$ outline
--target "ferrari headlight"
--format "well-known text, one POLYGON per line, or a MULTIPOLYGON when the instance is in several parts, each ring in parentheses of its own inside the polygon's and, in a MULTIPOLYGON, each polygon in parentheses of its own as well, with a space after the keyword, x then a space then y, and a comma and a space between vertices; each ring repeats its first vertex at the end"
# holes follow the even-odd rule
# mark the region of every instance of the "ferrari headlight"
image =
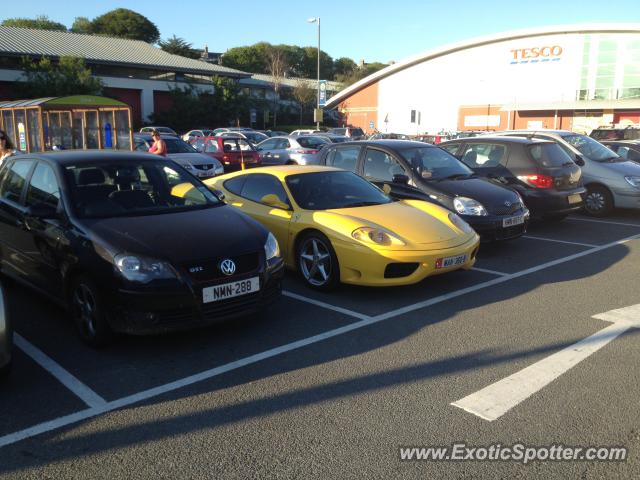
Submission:
POLYGON ((475 200, 470 198, 464 197, 456 197, 453 202, 455 210, 460 214, 474 216, 484 216, 488 215, 487 211, 482 204, 475 200))
POLYGON ((267 239, 264 246, 265 254, 267 261, 280 256, 280 251, 278 243, 274 235, 269 232, 267 239))
POLYGON ((625 180, 631 185, 632 185, 633 187, 640 188, 640 176, 625 176, 625 180))
POLYGON ((357 240, 366 243, 378 245, 389 246, 393 245, 402 246, 406 244, 401 239, 389 232, 383 229, 370 227, 360 227, 352 232, 352 237, 357 240))
POLYGON ((452 224, 465 233, 470 233, 474 232, 474 231, 471 226, 456 214, 454 213, 450 213, 448 217, 452 224))
POLYGON ((171 279, 178 278, 171 265, 166 262, 137 255, 123 254, 115 255, 115 266, 118 272, 128 280, 133 282, 148 283, 153 280, 160 279, 171 279))

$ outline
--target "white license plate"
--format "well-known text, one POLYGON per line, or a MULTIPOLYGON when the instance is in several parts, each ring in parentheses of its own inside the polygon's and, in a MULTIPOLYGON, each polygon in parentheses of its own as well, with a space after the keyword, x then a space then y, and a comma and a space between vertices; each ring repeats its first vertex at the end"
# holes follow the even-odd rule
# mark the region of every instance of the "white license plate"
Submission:
POLYGON ((259 277, 253 277, 251 278, 209 287, 203 288, 203 303, 207 303, 224 300, 231 298, 258 292, 260 288, 259 277))
POLYGON ((522 224, 524 223, 525 219, 524 215, 519 215, 517 216, 511 217, 503 219, 503 226, 504 228, 522 224))
POLYGON ((206 177, 210 176, 209 172, 198 172, 198 177, 206 177))
POLYGON ((580 194, 573 194, 568 197, 568 202, 569 204, 573 204, 580 203, 582 200, 582 198, 580 194))
POLYGON ((466 253, 462 255, 440 258, 436 260, 435 267, 437 269, 446 268, 458 265, 463 265, 466 261, 467 257, 466 253))

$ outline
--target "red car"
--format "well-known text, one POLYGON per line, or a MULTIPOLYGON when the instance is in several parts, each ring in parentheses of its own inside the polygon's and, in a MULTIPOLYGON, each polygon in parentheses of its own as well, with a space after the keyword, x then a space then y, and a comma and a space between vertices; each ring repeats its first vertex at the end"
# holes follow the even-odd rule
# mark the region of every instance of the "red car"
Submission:
POLYGON ((198 151, 218 160, 222 163, 225 173, 236 171, 245 168, 251 168, 261 166, 262 158, 258 151, 246 140, 242 138, 209 136, 193 138, 190 142, 198 151))

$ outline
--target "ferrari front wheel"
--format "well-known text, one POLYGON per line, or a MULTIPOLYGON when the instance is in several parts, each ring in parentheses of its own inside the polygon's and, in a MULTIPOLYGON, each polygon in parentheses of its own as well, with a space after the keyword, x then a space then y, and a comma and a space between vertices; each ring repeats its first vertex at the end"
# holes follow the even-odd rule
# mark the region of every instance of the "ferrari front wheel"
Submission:
POLYGON ((297 261, 299 270, 303 278, 309 287, 320 290, 330 290, 336 287, 339 282, 340 274, 338 260, 330 241, 326 236, 319 232, 312 232, 305 234, 298 244, 297 255, 297 261))

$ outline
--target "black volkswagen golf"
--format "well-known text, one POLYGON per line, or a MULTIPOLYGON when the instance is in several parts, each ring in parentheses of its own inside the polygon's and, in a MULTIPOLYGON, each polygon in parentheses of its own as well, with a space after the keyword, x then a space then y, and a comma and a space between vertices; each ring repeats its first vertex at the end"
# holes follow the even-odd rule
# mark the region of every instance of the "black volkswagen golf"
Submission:
POLYGON ((280 297, 283 264, 276 239, 258 223, 224 203, 198 180, 175 163, 152 155, 130 152, 76 151, 14 156, 5 161, 0 171, 0 267, 3 273, 37 290, 70 308, 83 341, 95 346, 107 343, 115 332, 145 334, 191 328, 257 312, 280 297))
POLYGON ((376 140, 345 143, 325 147, 320 154, 320 163, 355 172, 387 191, 393 198, 426 200, 438 204, 459 214, 478 232, 483 240, 503 240, 516 238, 525 233, 529 219, 529 213, 518 193, 510 189, 479 177, 452 155, 438 147, 415 141, 397 140, 376 140))

